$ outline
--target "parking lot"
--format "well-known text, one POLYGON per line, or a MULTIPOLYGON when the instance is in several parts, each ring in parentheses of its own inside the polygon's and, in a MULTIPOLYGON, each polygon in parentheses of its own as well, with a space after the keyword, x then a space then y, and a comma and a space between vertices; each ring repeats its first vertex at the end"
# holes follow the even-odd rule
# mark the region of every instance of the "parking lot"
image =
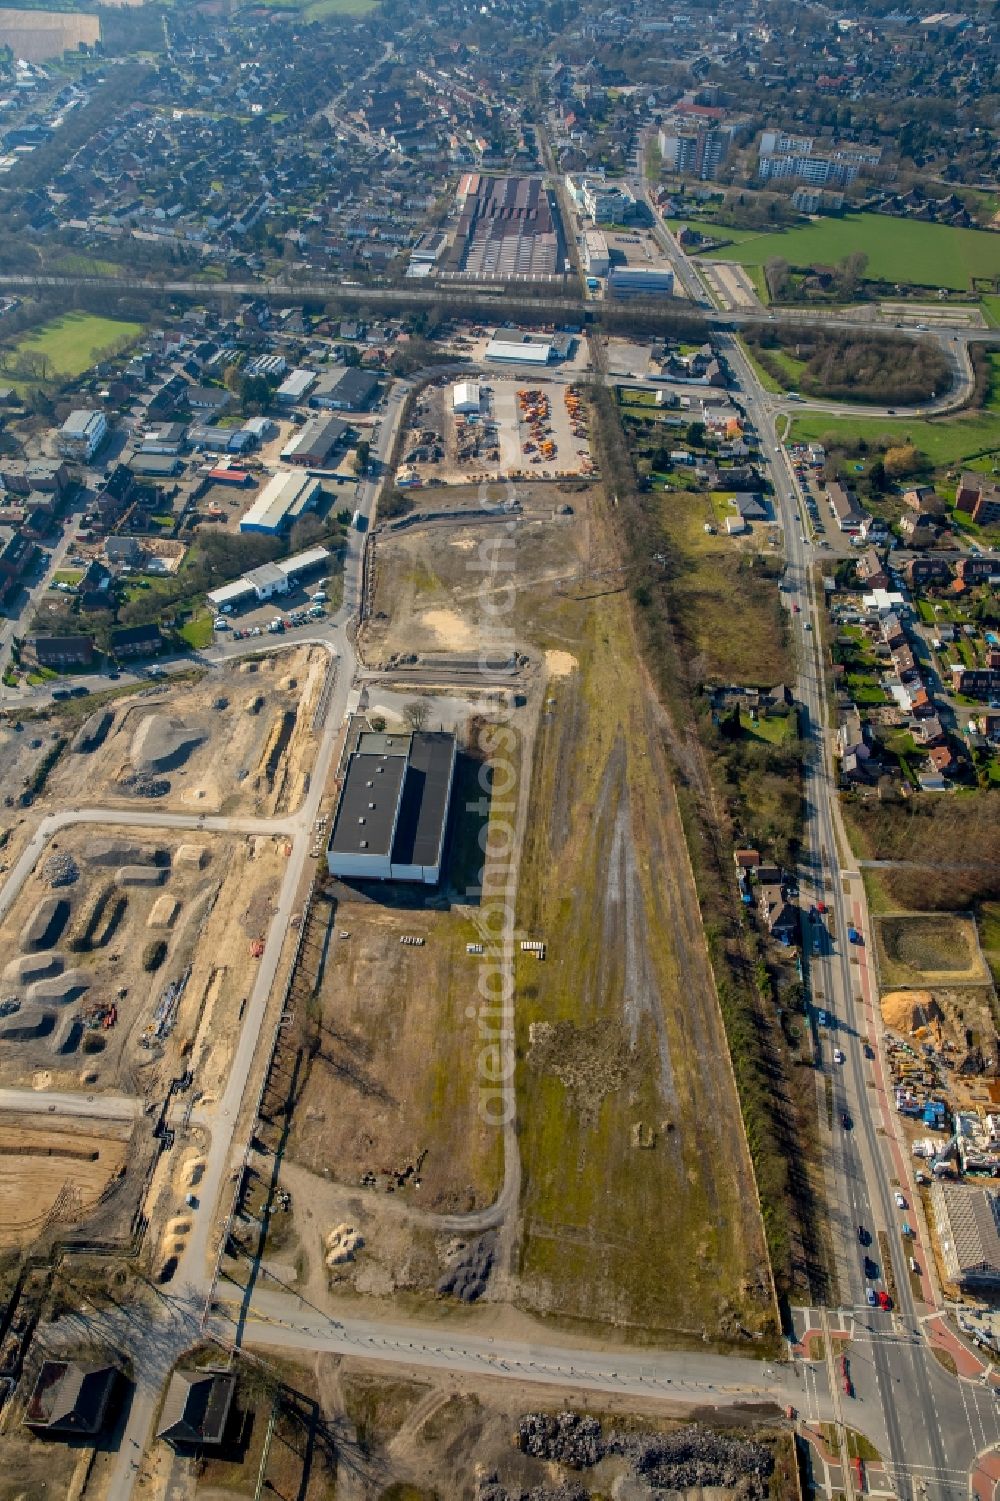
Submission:
POLYGON ((257 603, 250 607, 217 616, 214 621, 216 638, 240 639, 296 631, 321 622, 330 608, 329 593, 322 580, 257 603))

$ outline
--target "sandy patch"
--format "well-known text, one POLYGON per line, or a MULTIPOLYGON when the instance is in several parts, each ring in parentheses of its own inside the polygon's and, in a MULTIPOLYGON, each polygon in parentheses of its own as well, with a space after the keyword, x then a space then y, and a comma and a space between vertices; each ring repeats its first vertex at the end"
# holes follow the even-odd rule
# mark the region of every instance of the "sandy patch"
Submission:
POLYGON ((561 678, 570 675, 578 666, 578 660, 569 652, 557 650, 546 650, 545 655, 545 662, 548 675, 553 678, 561 678))
POLYGON ((423 612, 420 617, 420 622, 436 635, 441 645, 451 650, 461 650, 471 645, 474 639, 473 632, 467 623, 454 611, 443 609, 437 609, 423 612))

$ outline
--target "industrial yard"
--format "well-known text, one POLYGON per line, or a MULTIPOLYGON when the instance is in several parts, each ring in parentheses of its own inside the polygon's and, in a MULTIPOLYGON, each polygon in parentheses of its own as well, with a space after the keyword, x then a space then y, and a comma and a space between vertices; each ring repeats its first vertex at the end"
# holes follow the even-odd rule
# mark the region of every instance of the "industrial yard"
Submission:
POLYGON ((594 475, 594 465, 590 450, 588 416, 579 387, 568 381, 498 372, 480 380, 438 384, 426 389, 415 409, 413 423, 403 447, 403 464, 396 481, 404 487, 419 484, 467 484, 500 478, 533 480, 594 475))

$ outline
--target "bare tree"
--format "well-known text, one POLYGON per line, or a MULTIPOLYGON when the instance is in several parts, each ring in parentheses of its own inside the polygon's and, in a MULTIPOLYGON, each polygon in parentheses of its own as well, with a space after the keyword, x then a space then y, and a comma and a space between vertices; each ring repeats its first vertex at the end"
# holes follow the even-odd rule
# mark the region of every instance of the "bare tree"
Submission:
POLYGON ((404 707, 404 716, 413 731, 419 731, 425 726, 429 713, 429 706, 426 700, 416 699, 408 702, 404 707))

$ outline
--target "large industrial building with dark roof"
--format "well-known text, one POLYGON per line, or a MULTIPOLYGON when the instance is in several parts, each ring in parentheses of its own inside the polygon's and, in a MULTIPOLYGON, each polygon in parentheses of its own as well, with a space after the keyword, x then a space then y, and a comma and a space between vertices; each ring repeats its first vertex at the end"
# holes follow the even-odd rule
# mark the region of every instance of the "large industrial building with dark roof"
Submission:
POLYGON ((410 881, 436 885, 440 880, 456 756, 455 736, 446 732, 379 733, 363 730, 355 734, 355 747, 349 759, 327 852, 330 874, 346 879, 410 881))

